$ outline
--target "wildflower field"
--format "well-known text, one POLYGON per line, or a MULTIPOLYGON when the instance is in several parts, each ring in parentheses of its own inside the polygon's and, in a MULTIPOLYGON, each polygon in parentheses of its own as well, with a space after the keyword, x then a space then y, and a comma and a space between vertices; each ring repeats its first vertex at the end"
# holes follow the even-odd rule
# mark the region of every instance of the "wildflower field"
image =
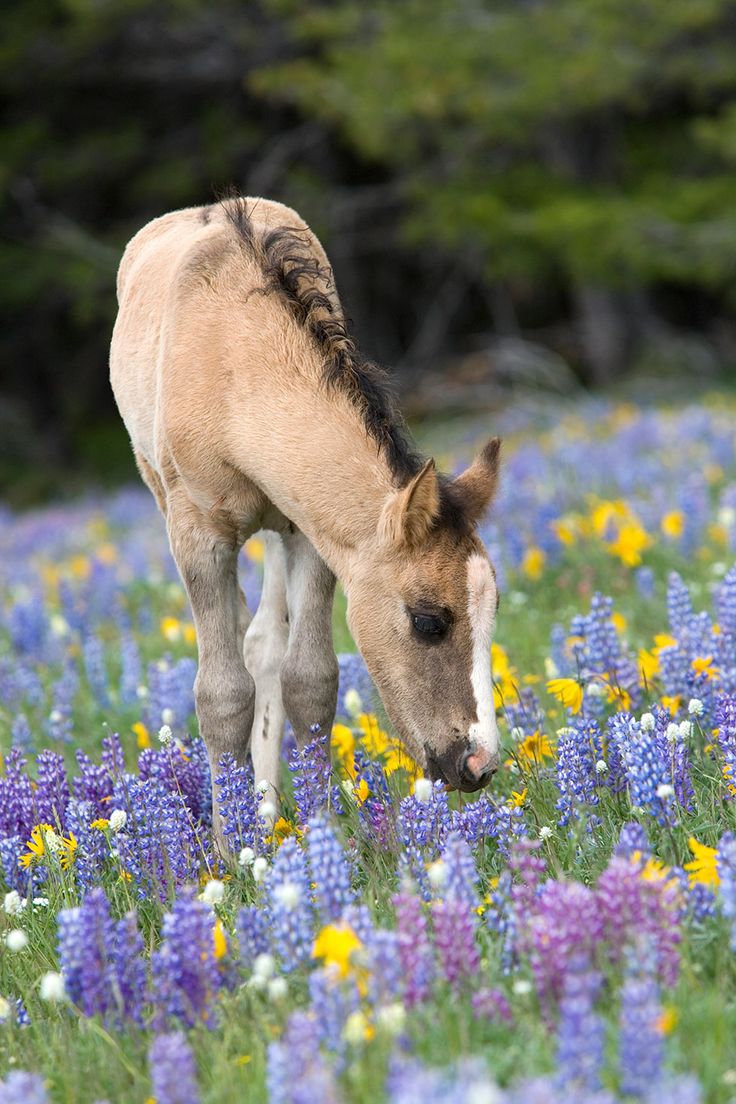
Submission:
MULTIPOLYGON (((446 469, 460 468, 479 439, 495 431, 504 436, 505 460, 501 497, 483 530, 503 593, 491 661, 505 762, 487 792, 466 797, 429 783, 395 742, 336 603, 335 636, 342 670, 337 724, 299 753, 286 733, 280 809, 263 797, 249 769, 221 762, 221 807, 232 856, 224 863, 211 851, 210 775, 192 707, 197 641, 154 502, 142 487, 22 515, 0 511, 0 1104, 145 1104, 394 1102, 398 1104, 608 1104, 615 1101, 685 1104, 736 1099, 736 402, 715 394, 696 404, 663 409, 590 400, 569 408, 517 409, 492 421, 435 433, 435 452, 446 469)), ((254 538, 242 557, 242 583, 252 610, 257 605, 262 547, 254 538)))

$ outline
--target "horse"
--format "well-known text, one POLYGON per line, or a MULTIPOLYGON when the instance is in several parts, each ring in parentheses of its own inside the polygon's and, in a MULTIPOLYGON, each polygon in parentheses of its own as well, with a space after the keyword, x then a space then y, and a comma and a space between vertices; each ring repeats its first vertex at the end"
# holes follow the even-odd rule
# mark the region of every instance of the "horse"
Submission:
MULTIPOLYGON (((332 640, 332 608, 337 579, 347 595, 347 624, 403 746, 430 778, 469 793, 487 784, 500 762, 489 653, 499 599, 496 575, 476 528, 498 489, 500 440, 491 438, 463 473, 450 479, 416 451, 398 410, 388 374, 360 353, 349 331, 327 257, 317 237, 295 211, 266 199, 234 197, 220 202, 165 214, 144 226, 125 248, 117 278, 118 313, 111 342, 110 381, 140 472, 163 513, 173 556, 190 601, 199 649, 194 701, 214 780, 224 755, 243 765, 250 750, 255 778, 277 803, 282 734, 287 716, 302 749, 318 729, 330 733, 336 710, 339 671, 332 640), (265 541, 263 592, 254 616, 248 609, 237 579, 237 558, 245 541, 261 530, 265 541)), ((224 847, 213 785, 214 840, 224 847)))

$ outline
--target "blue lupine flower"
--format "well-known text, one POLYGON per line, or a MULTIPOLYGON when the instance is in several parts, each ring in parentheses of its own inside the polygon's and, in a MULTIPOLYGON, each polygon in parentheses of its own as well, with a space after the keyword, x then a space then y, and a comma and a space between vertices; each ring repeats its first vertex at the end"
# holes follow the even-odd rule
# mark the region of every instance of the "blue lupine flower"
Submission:
POLYGON ((730 944, 732 951, 736 952, 736 836, 730 831, 723 834, 719 843, 716 864, 719 877, 718 896, 718 906, 724 917, 730 922, 731 928, 730 944))
POLYGON ((109 678, 105 663, 104 648, 98 636, 91 634, 85 637, 83 643, 83 653, 85 673, 91 690, 98 705, 101 709, 106 710, 110 709, 109 684, 109 678))
POLYGON ((78 885, 82 891, 86 891, 100 883, 104 864, 109 854, 109 849, 104 833, 98 828, 92 827, 92 822, 98 818, 98 812, 90 801, 85 801, 74 798, 69 801, 66 814, 66 830, 74 835, 77 843, 74 865, 74 875, 78 885))
POLYGON ((338 1104, 340 1096, 332 1068, 320 1050, 320 1028, 317 1020, 305 1012, 297 1011, 290 1017, 281 1040, 269 1044, 267 1059, 267 1084, 269 1104, 313 1104, 318 1101, 322 1104, 338 1104))
MULTIPOLYGON (((169 792, 181 795, 195 819, 207 825, 211 822, 212 790, 208 756, 204 742, 201 738, 193 739, 186 737, 160 749, 146 748, 139 754, 138 767, 141 780, 152 778, 159 780, 169 792)), ((251 780, 249 792, 242 774, 237 772, 229 780, 230 806, 224 815, 229 821, 245 814, 248 804, 255 801, 251 780), (246 808, 241 808, 244 799, 246 808)), ((249 773, 252 779, 252 771, 247 767, 238 769, 249 773)), ((220 804, 224 800, 220 790, 220 804)), ((227 763, 235 766, 231 758, 227 763)), ((251 846, 250 836, 246 842, 251 846)))
POLYGON ((30 779, 25 772, 26 761, 19 748, 12 747, 6 756, 4 775, 0 775, 0 836, 20 836, 27 840, 35 823, 35 803, 34 794, 30 779))
POLYGON ((556 765, 556 783, 561 795, 555 806, 560 813, 559 824, 565 827, 573 816, 579 816, 581 806, 593 806, 599 803, 597 788, 599 780, 596 770, 596 763, 602 756, 600 728, 595 720, 578 719, 574 725, 563 730, 558 743, 556 765))
POLYGON ((36 1074, 22 1071, 12 1071, 0 1083, 0 1104, 49 1104, 49 1100, 42 1077, 36 1074))
POLYGON ((270 936, 270 919, 266 911, 256 906, 245 906, 239 912, 236 926, 239 945, 241 966, 246 973, 251 973, 256 958, 261 954, 269 952, 271 947, 270 936))
POLYGON ((30 725, 27 717, 24 713, 20 713, 14 718, 11 729, 11 744, 18 747, 23 751, 27 751, 33 746, 33 737, 30 725))
POLYGON ((243 766, 239 766, 232 755, 226 755, 221 758, 215 780, 217 799, 224 834, 231 852, 237 853, 246 845, 257 851, 261 850, 263 845, 263 836, 262 825, 258 817, 258 797, 255 790, 252 766, 249 762, 243 766))
POLYGON ((284 970, 289 971, 310 959, 313 941, 314 914, 305 855, 293 837, 289 837, 282 844, 275 857, 268 881, 268 888, 272 945, 281 958, 284 970))
POLYGON ((328 734, 321 734, 315 727, 315 736, 302 751, 295 750, 289 760, 289 769, 292 774, 294 795, 300 825, 306 825, 311 818, 329 804, 338 804, 336 788, 331 784, 331 774, 330 747, 328 734))
POLYGON ((619 857, 630 858, 637 852, 643 855, 648 855, 652 850, 645 830, 642 825, 634 821, 627 821, 622 825, 619 835, 619 840, 613 853, 619 857))
POLYGON ((153 1091, 157 1104, 199 1104, 200 1097, 198 1091, 194 1056, 182 1031, 155 1036, 149 1048, 149 1067, 153 1091))
POLYGON ((425 900, 430 900, 431 894, 426 873, 427 861, 437 858, 451 825, 451 820, 447 796, 443 786, 439 781, 433 785, 429 801, 420 801, 414 793, 401 801, 397 823, 397 832, 402 848, 401 859, 419 886, 425 900))
POLYGON ((375 928, 364 942, 364 953, 367 959, 367 999, 374 1008, 379 1008, 396 1001, 400 998, 405 981, 399 934, 395 931, 375 928))
POLYGON ((174 1021, 190 1027, 199 1021, 211 1028, 216 1026, 215 998, 223 982, 223 977, 215 957, 214 936, 214 915, 209 905, 195 899, 191 890, 186 890, 175 902, 171 910, 164 915, 161 947, 151 955, 152 993, 155 1012, 154 1025, 157 1030, 174 1021))
POLYGON ((113 790, 113 781, 107 768, 104 764, 96 765, 81 749, 77 749, 75 756, 78 767, 78 772, 74 778, 72 784, 75 798, 89 802, 94 807, 96 817, 103 817, 109 810, 109 803, 113 790))
POLYGON ((424 1001, 428 995, 435 973, 434 957, 428 934, 428 927, 424 904, 416 895, 407 889, 403 889, 393 900, 396 911, 396 925, 398 941, 398 950, 404 977, 404 1001, 409 1008, 424 1001))
POLYGON ((658 1030, 658 1021, 661 1011, 658 987, 654 977, 644 964, 629 964, 629 975, 622 986, 619 1037, 619 1061, 622 1092, 638 1099, 645 1097, 652 1091, 661 1078, 664 1054, 662 1033, 658 1030))
POLYGON ((557 1038, 557 1069, 556 1078, 560 1088, 572 1094, 581 1090, 594 1092, 600 1088, 600 1074, 604 1059, 605 1029, 602 1018, 595 1010, 595 1003, 603 981, 600 973, 591 969, 584 955, 580 959, 570 962, 559 1007, 560 1015, 557 1038))
POLYGON ((48 749, 43 749, 36 758, 37 779, 34 797, 36 823, 46 823, 54 827, 65 827, 66 810, 70 797, 66 768, 63 756, 48 749))
POLYGON ((120 646, 121 670, 119 696, 121 704, 125 706, 131 706, 138 703, 138 689, 142 682, 142 667, 139 647, 133 637, 126 631, 122 636, 120 646))
POLYGON ((325 968, 311 972, 309 979, 310 1005, 317 1029, 321 1046, 338 1057, 338 1066, 342 1065, 341 1059, 346 1049, 344 1030, 349 1015, 359 1008, 360 999, 356 986, 340 985, 325 968))
POLYGON ((452 831, 447 835, 441 856, 444 866, 444 880, 439 892, 443 899, 460 901, 469 910, 476 910, 479 902, 477 886, 478 872, 474 858, 469 846, 459 833, 452 831))
POLYGON ((346 906, 353 903, 355 896, 351 886, 351 873, 347 858, 336 833, 324 817, 314 817, 309 823, 306 837, 310 871, 316 908, 323 924, 340 918, 346 906))

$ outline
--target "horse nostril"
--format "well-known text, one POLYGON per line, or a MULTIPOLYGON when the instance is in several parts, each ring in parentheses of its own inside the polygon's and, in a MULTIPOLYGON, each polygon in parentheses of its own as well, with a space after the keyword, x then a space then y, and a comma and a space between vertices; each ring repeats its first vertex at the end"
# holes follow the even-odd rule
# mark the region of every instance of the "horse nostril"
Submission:
POLYGON ((489 753, 484 754, 476 751, 468 750, 462 756, 460 766, 460 774, 465 784, 473 785, 479 787, 486 783, 499 767, 499 758, 497 754, 489 753))

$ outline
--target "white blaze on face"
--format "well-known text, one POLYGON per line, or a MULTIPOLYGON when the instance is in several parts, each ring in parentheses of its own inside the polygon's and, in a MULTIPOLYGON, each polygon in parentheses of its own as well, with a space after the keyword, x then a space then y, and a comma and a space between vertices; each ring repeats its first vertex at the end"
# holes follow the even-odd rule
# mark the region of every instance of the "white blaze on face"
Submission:
POLYGON ((472 637, 472 657, 471 682, 475 698, 477 721, 470 725, 469 740, 477 749, 477 774, 482 773, 490 759, 497 759, 499 740, 495 712, 491 674, 490 649, 496 610, 497 596, 496 587, 489 561, 482 555, 474 552, 469 558, 467 564, 468 611, 472 637))

